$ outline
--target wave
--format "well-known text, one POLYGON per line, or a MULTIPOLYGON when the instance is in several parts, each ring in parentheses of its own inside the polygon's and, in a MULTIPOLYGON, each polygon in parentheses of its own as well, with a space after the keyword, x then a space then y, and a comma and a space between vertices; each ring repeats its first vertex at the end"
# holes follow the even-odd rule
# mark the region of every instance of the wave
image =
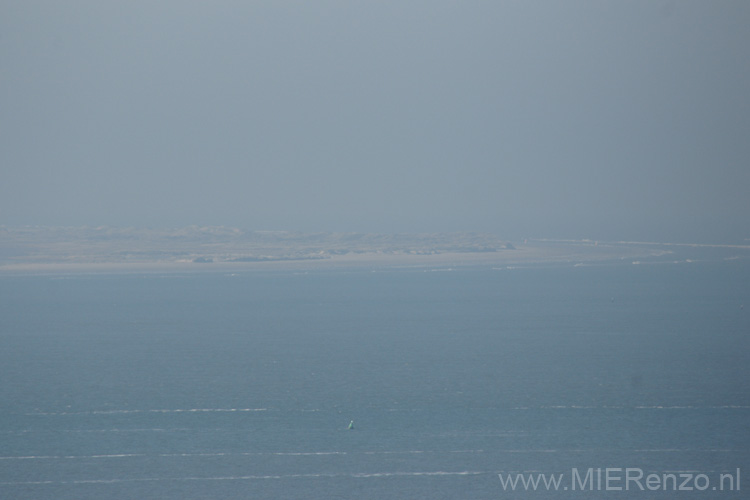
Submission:
POLYGON ((486 452, 482 450, 379 450, 377 451, 360 451, 356 452, 338 451, 289 451, 267 452, 214 452, 192 453, 171 453, 153 454, 133 453, 82 455, 38 455, 16 456, 0 456, 0 460, 40 460, 69 459, 98 459, 144 457, 158 457, 162 458, 177 457, 210 457, 233 456, 322 456, 345 455, 394 455, 427 454, 448 453, 457 454, 461 453, 468 454, 472 453, 477 454, 486 452))
POLYGON ((27 416, 43 416, 66 415, 99 415, 122 414, 155 413, 194 413, 217 412, 263 412, 269 410, 266 408, 194 408, 190 409, 126 409, 104 410, 97 410, 74 412, 34 412, 24 414, 27 416))
MULTIPOLYGON (((47 416, 80 415, 156 414, 185 413, 219 413, 262 412, 273 411, 268 408, 188 408, 186 409, 123 409, 76 411, 44 412, 43 411, 23 413, 27 416, 47 416)), ((716 405, 706 406, 684 405, 638 405, 634 406, 618 405, 544 405, 540 406, 519 406, 507 408, 495 408, 499 411, 508 410, 568 409, 700 409, 750 409, 750 405, 716 405)), ((419 408, 386 408, 382 411, 393 412, 418 412, 424 410, 419 408)), ((292 410, 306 412, 322 412, 326 410, 316 409, 310 409, 292 410)))
POLYGON ((496 474, 496 471, 415 471, 411 472, 377 472, 343 473, 318 473, 296 474, 260 475, 226 476, 212 476, 158 477, 134 478, 88 479, 54 481, 50 480, 32 481, 22 481, 0 482, 0 485, 14 486, 56 484, 66 484, 70 485, 85 484, 105 484, 135 482, 200 481, 239 481, 262 480, 304 479, 327 478, 375 478, 441 476, 471 476, 496 474))
POLYGON ((66 459, 91 459, 114 458, 139 457, 146 457, 146 454, 104 454, 100 455, 39 455, 17 456, 0 456, 0 460, 43 460, 66 459))
MULTIPOLYGON (((283 456, 296 457, 374 455, 409 455, 432 454, 483 454, 487 453, 504 454, 538 454, 602 452, 602 449, 523 449, 498 449, 489 451, 481 449, 453 450, 403 450, 351 451, 288 451, 266 452, 210 452, 188 453, 163 453, 159 454, 131 453, 80 455, 35 455, 13 456, 0 456, 0 460, 56 460, 137 458, 170 458, 215 457, 283 456)), ((738 449, 720 448, 658 448, 654 449, 612 450, 610 451, 619 451, 645 453, 733 453, 743 451, 738 449)))

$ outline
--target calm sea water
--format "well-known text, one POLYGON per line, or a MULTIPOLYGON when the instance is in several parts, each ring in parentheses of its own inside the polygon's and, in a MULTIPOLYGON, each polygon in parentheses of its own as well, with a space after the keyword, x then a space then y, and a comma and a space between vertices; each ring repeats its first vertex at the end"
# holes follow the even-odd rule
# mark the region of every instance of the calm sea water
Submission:
POLYGON ((571 469, 638 468, 645 473, 703 473, 712 481, 706 491, 605 492, 613 498, 742 498, 743 492, 715 491, 720 473, 745 472, 750 491, 750 264, 740 260, 709 263, 506 269, 280 272, 248 272, 235 274, 26 276, 0 278, 0 499, 179 499, 218 498, 395 499, 603 498, 604 485, 581 491, 506 491, 497 474, 564 474, 568 488, 571 469))

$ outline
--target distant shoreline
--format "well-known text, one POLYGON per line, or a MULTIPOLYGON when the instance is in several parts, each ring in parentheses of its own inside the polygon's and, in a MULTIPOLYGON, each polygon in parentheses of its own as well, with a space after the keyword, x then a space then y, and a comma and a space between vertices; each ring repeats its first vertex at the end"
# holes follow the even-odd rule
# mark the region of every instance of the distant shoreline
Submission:
POLYGON ((546 264, 559 265, 563 264, 578 265, 612 262, 632 263, 642 259, 658 257, 663 254, 648 249, 639 251, 629 248, 608 249, 611 251, 592 252, 589 247, 583 250, 569 247, 542 247, 522 246, 515 249, 490 253, 462 253, 458 252, 423 255, 368 253, 337 255, 324 259, 285 259, 245 262, 144 261, 140 262, 20 262, 0 265, 0 275, 93 274, 201 273, 220 272, 241 272, 279 270, 284 271, 367 269, 436 269, 478 267, 513 267, 546 264))
POLYGON ((71 228, 37 227, 11 228, 0 226, 0 275, 118 273, 170 273, 235 272, 269 270, 289 270, 293 271, 360 268, 379 269, 415 268, 420 269, 476 266, 505 267, 546 264, 565 265, 582 265, 606 262, 636 264, 642 261, 687 262, 706 258, 721 259, 750 258, 750 245, 726 245, 663 243, 630 241, 604 242, 588 240, 536 239, 510 243, 488 233, 437 233, 403 234, 349 233, 308 233, 244 231, 235 228, 194 226, 169 230, 121 228, 71 228))

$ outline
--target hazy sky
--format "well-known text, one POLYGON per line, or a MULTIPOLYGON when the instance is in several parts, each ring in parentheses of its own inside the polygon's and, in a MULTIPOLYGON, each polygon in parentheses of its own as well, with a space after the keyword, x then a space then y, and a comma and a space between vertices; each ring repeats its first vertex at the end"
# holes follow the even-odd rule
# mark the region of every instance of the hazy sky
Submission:
POLYGON ((250 229, 383 232, 488 231, 507 238, 541 237, 741 242, 750 232, 750 1, 724 1, 556 1, 287 1, 73 1, 1 0, 0 11, 0 224, 144 226, 227 225, 250 229))

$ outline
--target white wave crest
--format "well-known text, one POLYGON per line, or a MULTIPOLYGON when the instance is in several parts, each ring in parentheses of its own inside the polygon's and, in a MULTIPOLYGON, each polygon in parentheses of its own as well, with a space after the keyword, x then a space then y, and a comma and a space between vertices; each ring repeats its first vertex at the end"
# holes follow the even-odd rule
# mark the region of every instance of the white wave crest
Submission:
POLYGON ((49 480, 0 482, 0 485, 16 486, 50 484, 105 484, 135 482, 200 481, 240 481, 263 480, 303 479, 348 477, 353 478, 376 478, 409 477, 452 476, 465 476, 495 474, 495 471, 414 471, 412 472, 372 472, 350 473, 319 473, 297 474, 261 475, 226 476, 215 476, 203 477, 199 476, 169 477, 123 478, 99 479, 86 479, 63 481, 53 481, 49 480))
POLYGON ((26 413, 27 416, 44 416, 67 415, 101 415, 124 414, 153 413, 198 413, 221 412, 259 412, 268 411, 268 408, 194 408, 190 409, 125 409, 103 410, 97 410, 74 412, 38 412, 26 413))

